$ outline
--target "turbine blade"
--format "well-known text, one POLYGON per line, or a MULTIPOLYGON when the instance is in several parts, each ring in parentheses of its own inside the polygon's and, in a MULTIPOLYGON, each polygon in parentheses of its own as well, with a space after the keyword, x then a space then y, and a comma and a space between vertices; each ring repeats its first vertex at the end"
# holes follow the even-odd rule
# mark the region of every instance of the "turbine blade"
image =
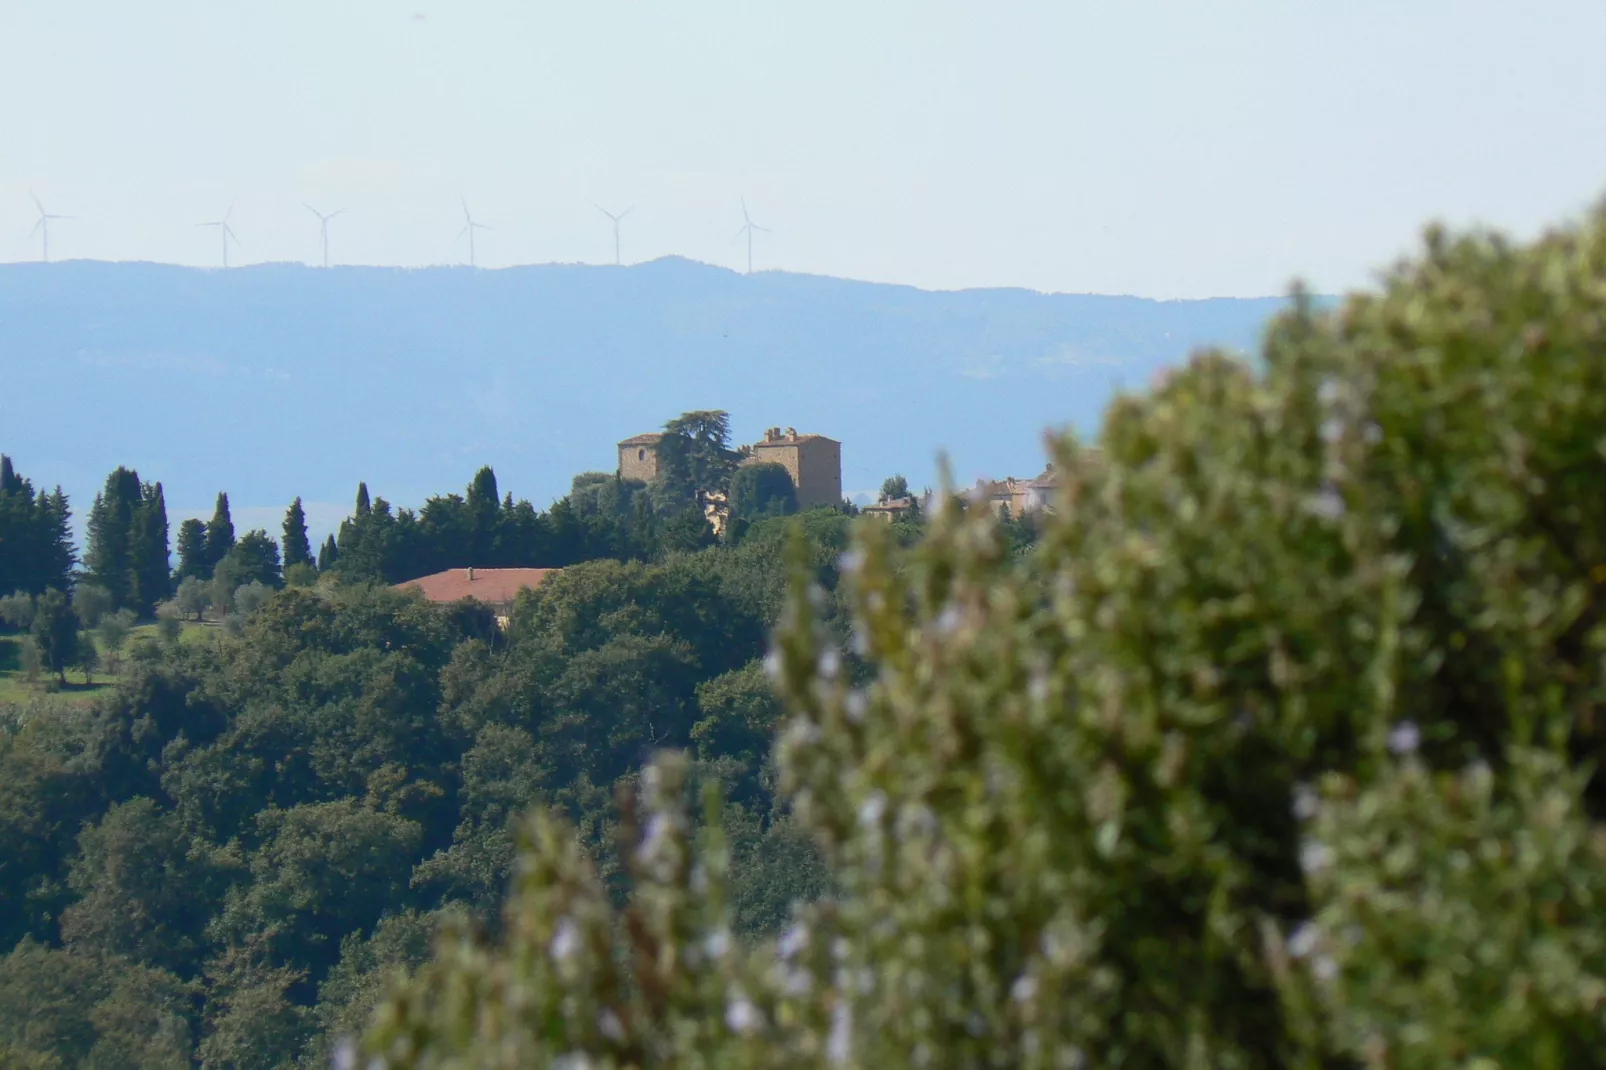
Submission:
POLYGON ((594 207, 601 213, 617 223, 618 217, 600 206, 594 203, 594 207))
POLYGON ((343 210, 337 210, 329 214, 325 219, 331 219, 341 215, 346 214, 346 210, 342 209, 343 210))
POLYGON ((305 201, 303 205, 313 214, 321 220, 325 217, 319 211, 305 201))
POLYGON ((472 218, 466 203, 466 197, 460 196, 465 218, 465 220, 472 224, 472 218))
POLYGON ((618 218, 621 219, 627 216, 634 210, 633 205, 620 214, 618 218))
POLYGON ((233 208, 236 202, 231 199, 231 203, 222 220, 226 224, 227 220, 231 217, 233 208))
POLYGON ((30 237, 34 234, 38 233, 46 224, 46 217, 40 217, 29 232, 30 237))
POLYGON ((470 226, 465 226, 454 239, 452 244, 454 245, 461 241, 464 235, 469 233, 470 229, 470 226))
POLYGON ((45 209, 42 203, 35 193, 30 188, 30 196, 42 217, 45 213, 45 209))
POLYGON ((751 224, 746 224, 736 232, 731 241, 735 241, 747 233, 751 224))

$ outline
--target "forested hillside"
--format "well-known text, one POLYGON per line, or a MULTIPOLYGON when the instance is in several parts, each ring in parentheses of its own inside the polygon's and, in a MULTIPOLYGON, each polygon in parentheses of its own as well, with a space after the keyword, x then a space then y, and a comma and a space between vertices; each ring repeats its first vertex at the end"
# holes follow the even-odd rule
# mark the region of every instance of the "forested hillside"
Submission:
MULTIPOLYGON (((513 821, 536 802, 562 809, 621 898, 626 890, 615 856, 618 793, 632 794, 642 764, 659 748, 686 748, 701 780, 722 790, 735 843, 733 904, 742 936, 774 930, 796 899, 811 900, 828 887, 818 851, 776 806, 769 752, 779 708, 761 665, 793 565, 817 577, 832 622, 839 558, 848 545, 852 508, 821 508, 796 516, 790 477, 776 465, 738 468, 723 412, 693 412, 668 422, 653 485, 592 473, 576 477, 571 494, 545 513, 497 492, 495 473, 483 468, 462 494, 434 495, 418 509, 396 508, 361 486, 350 518, 318 552, 308 543, 299 499, 289 504, 280 533, 235 530, 226 493, 209 521, 180 524, 171 568, 162 485, 118 467, 90 507, 89 543, 81 552, 70 540, 67 496, 38 490, 5 459, 0 484, 0 559, 11 594, 0 600, 0 651, 26 652, 0 699, 0 1066, 117 1068, 326 1066, 331 1038, 360 1028, 389 968, 422 963, 437 923, 450 916, 496 931, 515 853, 513 821), (479 604, 436 605, 391 584, 439 569, 475 564, 562 567, 537 590, 522 594, 505 629, 479 604), (695 502, 701 488, 731 490, 734 516, 718 539, 695 502), (97 689, 59 690, 75 670, 102 673, 97 689)), ((919 523, 898 522, 901 543, 918 537, 919 523)))

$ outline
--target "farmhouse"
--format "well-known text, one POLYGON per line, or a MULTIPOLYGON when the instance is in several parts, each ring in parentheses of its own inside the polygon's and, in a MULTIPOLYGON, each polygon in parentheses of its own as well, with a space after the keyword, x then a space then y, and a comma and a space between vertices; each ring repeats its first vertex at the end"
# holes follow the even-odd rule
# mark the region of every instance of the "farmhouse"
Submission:
POLYGON ((477 568, 472 567, 447 570, 395 585, 398 590, 418 589, 429 602, 448 604, 471 598, 491 608, 500 624, 505 626, 513 604, 520 591, 538 589, 548 576, 557 573, 560 569, 522 568, 477 568))

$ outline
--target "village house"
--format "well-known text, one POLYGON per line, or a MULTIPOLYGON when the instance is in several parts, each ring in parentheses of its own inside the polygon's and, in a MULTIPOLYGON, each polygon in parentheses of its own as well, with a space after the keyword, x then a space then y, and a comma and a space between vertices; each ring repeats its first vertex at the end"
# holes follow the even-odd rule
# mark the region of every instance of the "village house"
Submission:
POLYGON ((861 514, 875 519, 889 522, 909 516, 919 508, 919 501, 912 496, 884 500, 861 508, 861 514))
POLYGON ((538 589, 549 576, 562 570, 535 568, 478 568, 471 567, 447 570, 395 585, 398 590, 416 589, 431 603, 448 604, 470 599, 488 606, 495 616, 499 626, 506 627, 513 604, 521 591, 538 589))

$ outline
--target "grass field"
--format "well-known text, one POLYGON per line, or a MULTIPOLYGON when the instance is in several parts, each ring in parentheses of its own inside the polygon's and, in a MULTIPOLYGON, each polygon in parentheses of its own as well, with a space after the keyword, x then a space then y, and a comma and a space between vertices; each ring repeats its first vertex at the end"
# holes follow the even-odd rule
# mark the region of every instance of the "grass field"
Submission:
MULTIPOLYGON (((25 636, 0 636, 0 706, 25 703, 47 693, 41 688, 26 681, 22 667, 22 646, 25 636)), ((81 671, 69 669, 67 686, 51 694, 52 699, 69 703, 89 702, 95 694, 114 685, 117 678, 114 674, 96 671, 86 685, 81 671)), ((184 622, 179 641, 186 646, 206 642, 218 631, 218 625, 211 623, 184 622)), ((157 638, 157 626, 154 622, 137 626, 131 631, 124 651, 141 637, 157 638)))

